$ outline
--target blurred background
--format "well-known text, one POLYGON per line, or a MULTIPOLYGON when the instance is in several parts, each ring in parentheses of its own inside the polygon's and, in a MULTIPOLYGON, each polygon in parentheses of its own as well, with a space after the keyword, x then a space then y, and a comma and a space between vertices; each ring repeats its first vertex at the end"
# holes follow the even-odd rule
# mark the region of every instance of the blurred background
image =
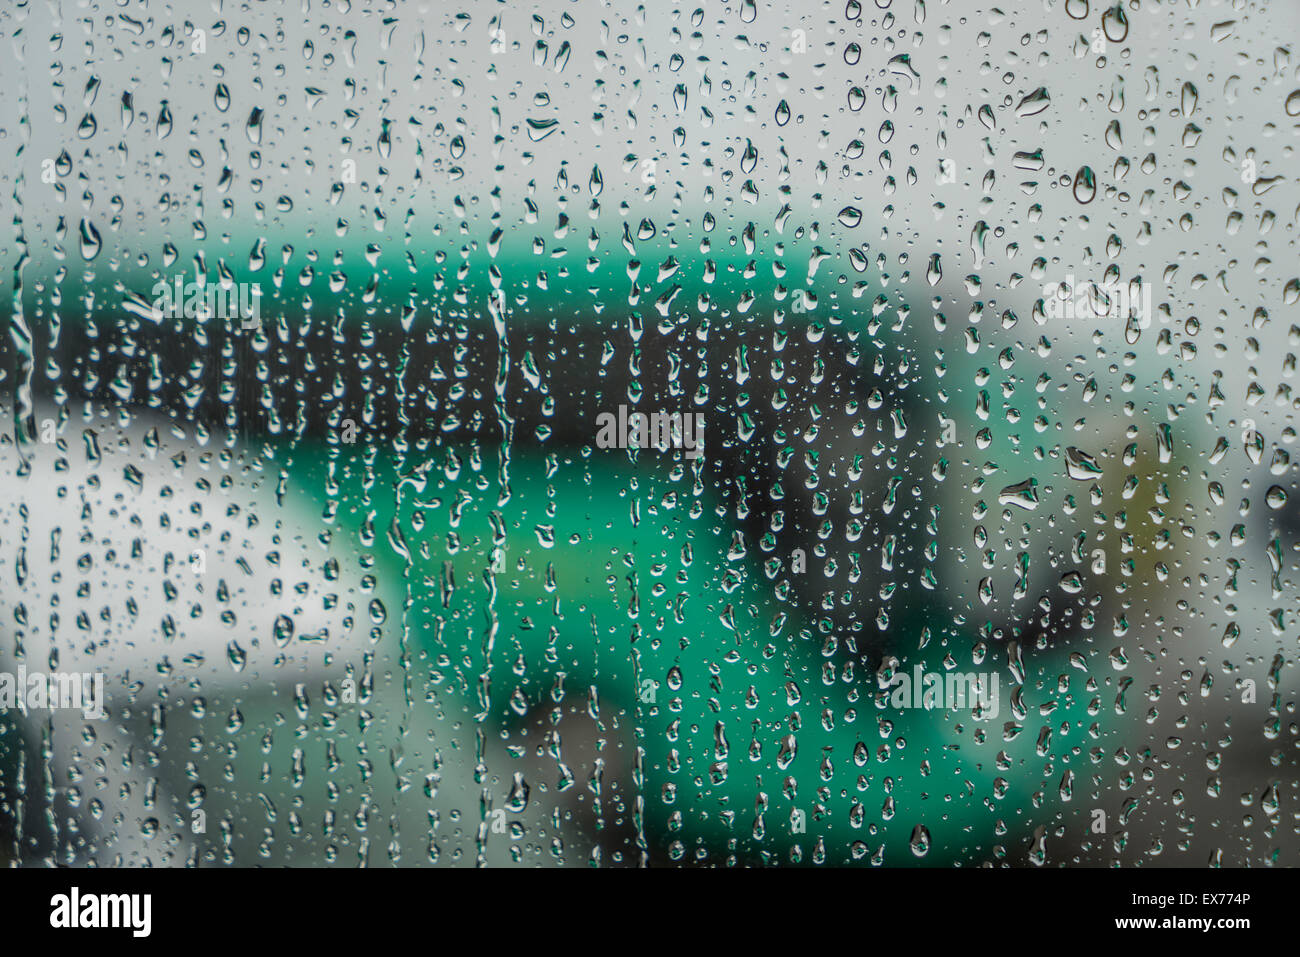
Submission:
POLYGON ((1261 866, 1297 864, 1295 404, 1300 63, 1293 48, 1300 10, 1288 3, 1037 2, 1008 10, 957 0, 661 6, 576 0, 512 3, 32 1, 1 11, 5 222, 0 379, 0 669, 104 673, 109 720, 65 710, 0 711, 0 860, 9 865, 1038 866, 1261 866), (1000 675, 997 713, 894 707, 888 681, 914 669, 1000 675), (705 450, 600 448, 597 417, 620 409, 704 414, 705 450), (258 321, 159 308, 157 286, 197 282, 260 293, 258 321), (1150 292, 1150 315, 1051 308, 1056 285, 1150 292))

